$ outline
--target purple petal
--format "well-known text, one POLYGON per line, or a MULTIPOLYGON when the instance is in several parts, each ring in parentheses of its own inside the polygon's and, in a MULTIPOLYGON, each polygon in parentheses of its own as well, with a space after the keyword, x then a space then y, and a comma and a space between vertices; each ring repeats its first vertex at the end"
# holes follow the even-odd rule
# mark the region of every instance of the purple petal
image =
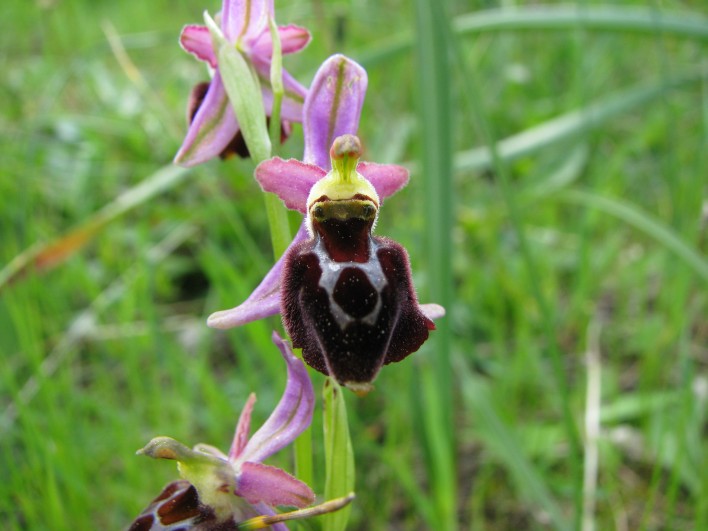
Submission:
POLYGON ((261 502, 271 506, 284 505, 301 508, 310 505, 314 500, 314 493, 305 483, 295 478, 281 469, 259 463, 249 462, 244 462, 238 475, 235 494, 254 504, 261 502))
POLYGON ((255 171, 255 177, 264 191, 273 192, 281 198, 287 208, 305 213, 307 197, 313 185, 326 175, 325 171, 314 165, 305 163, 294 159, 284 160, 277 157, 266 161, 258 165, 255 171))
MULTIPOLYGON (((305 28, 294 25, 278 26, 278 32, 281 43, 281 51, 283 55, 295 53, 306 47, 309 43, 311 39, 311 33, 305 28)), ((269 29, 267 29, 251 42, 250 49, 251 55, 264 58, 272 58, 273 47, 269 29)))
POLYGON ((251 438, 237 460, 238 463, 255 462, 261 462, 266 458, 292 442, 311 423, 314 404, 314 391, 306 368, 302 361, 294 355, 288 343, 279 337, 277 333, 273 331, 273 340, 280 350, 287 364, 287 383, 283 396, 274 411, 259 430, 251 438))
POLYGON ((434 320, 443 317, 446 313, 445 308, 437 304, 431 303, 427 304, 423 304, 419 306, 420 311, 428 318, 431 320, 434 320))
POLYGON ((233 461, 235 460, 245 447, 248 441, 248 437, 250 432, 250 425, 251 417, 256 398, 255 394, 251 393, 242 411, 238 421, 234 437, 228 458, 233 461))
POLYGON ((343 55, 334 55, 323 63, 316 74, 305 102, 304 111, 303 127, 305 142, 304 160, 327 170, 331 169, 329 151, 334 138, 346 134, 356 134, 368 82, 366 72, 361 66, 343 55))
POLYGON ((184 27, 180 36, 180 44, 185 51, 194 55, 199 59, 208 63, 213 68, 217 68, 217 61, 213 49, 211 37, 206 26, 196 25, 188 25, 184 27))
POLYGON ((360 173, 373 185, 381 200, 392 195, 404 187, 407 183, 409 179, 409 173, 407 169, 401 166, 386 164, 380 164, 368 162, 360 162, 357 166, 357 171, 360 173))
POLYGON ((274 13, 273 0, 224 0, 222 7, 222 29, 227 40, 234 43, 241 38, 253 38, 259 35, 268 25, 268 18, 274 13))
POLYGON ((239 128, 238 123, 229 103, 218 69, 210 84, 206 95, 191 123, 184 141, 174 160, 177 164, 185 166, 192 166, 206 161, 219 155, 234 137, 239 128))
MULTIPOLYGON (((261 283, 252 293, 244 303, 231 309, 216 312, 209 316, 207 323, 209 327, 220 329, 228 329, 280 313, 280 278, 286 251, 266 275, 261 283)), ((309 237, 303 222, 295 237, 288 248, 303 241, 309 237)))
POLYGON ((280 286, 279 281, 282 264, 279 260, 266 276, 261 283, 245 302, 238 306, 228 310, 218 311, 210 315, 207 320, 207 326, 218 329, 228 329, 243 325, 247 323, 275 315, 280 312, 280 286))

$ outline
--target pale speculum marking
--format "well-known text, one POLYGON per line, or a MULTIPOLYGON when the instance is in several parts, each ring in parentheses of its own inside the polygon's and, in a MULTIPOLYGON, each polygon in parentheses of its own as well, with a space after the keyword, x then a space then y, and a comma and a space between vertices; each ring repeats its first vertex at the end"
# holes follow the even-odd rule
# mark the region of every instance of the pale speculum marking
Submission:
POLYGON ((315 244, 314 251, 318 259, 321 270, 321 276, 318 285, 325 290, 328 296, 330 311, 340 329, 344 331, 351 323, 357 320, 372 327, 376 323, 382 306, 382 291, 388 284, 376 253, 378 246, 370 237, 369 242, 369 260, 363 263, 350 261, 340 262, 335 261, 328 255, 321 239, 315 244), (335 299, 334 293, 341 276, 342 272, 351 268, 360 270, 366 277, 376 293, 376 301, 371 311, 365 315, 358 318, 353 317, 342 308, 335 299))

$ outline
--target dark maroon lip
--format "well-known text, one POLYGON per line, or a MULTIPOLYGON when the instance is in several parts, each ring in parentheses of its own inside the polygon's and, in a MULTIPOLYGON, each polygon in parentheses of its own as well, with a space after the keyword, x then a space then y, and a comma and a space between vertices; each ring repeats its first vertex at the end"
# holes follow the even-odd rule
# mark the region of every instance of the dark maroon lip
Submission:
POLYGON ((366 393, 383 365, 400 361, 417 350, 427 339, 434 325, 420 310, 412 284, 408 255, 400 244, 386 238, 371 236, 368 224, 358 219, 339 223, 329 220, 324 223, 313 223, 317 236, 292 248, 287 255, 283 271, 281 308, 285 326, 292 339, 294 347, 302 348, 304 361, 318 371, 331 376, 358 393, 366 393))

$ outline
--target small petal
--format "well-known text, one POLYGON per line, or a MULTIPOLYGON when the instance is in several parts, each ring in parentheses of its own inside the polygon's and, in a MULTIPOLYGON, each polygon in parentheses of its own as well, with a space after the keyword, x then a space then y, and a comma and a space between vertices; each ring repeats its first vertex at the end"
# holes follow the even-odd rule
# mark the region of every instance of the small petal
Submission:
POLYGON ((420 311, 428 318, 431 320, 442 318, 446 313, 445 309, 440 305, 432 303, 424 304, 419 306, 420 311))
POLYGON ((310 505, 314 500, 314 493, 307 485, 279 468, 252 462, 246 462, 241 465, 241 470, 237 481, 236 494, 252 504, 262 502, 270 506, 285 505, 301 508, 310 505))
POLYGON ((206 161, 219 155, 228 145, 237 133, 239 126, 228 100, 219 72, 217 71, 214 76, 204 99, 189 127, 188 132, 182 145, 175 158, 175 162, 184 166, 192 166, 206 161))
POLYGON ((230 42, 234 43, 243 38, 254 38, 259 35, 268 24, 268 18, 274 13, 273 0, 224 0, 221 13, 222 17, 221 25, 225 36, 230 42))
POLYGON ((217 68, 217 63, 212 44, 212 40, 207 27, 200 25, 188 25, 184 27, 180 36, 180 44, 185 51, 194 55, 199 59, 208 63, 213 68, 217 68))
MULTIPOLYGON (((311 33, 305 28, 294 25, 278 26, 278 32, 281 43, 281 52, 283 55, 295 53, 301 50, 307 46, 311 39, 311 33)), ((250 45, 251 55, 264 58, 271 58, 273 51, 273 46, 269 29, 259 35, 250 45)))
POLYGON ((265 161, 258 165, 255 171, 255 177, 265 192, 273 192, 281 198, 287 208, 305 213, 307 197, 314 184, 326 175, 325 171, 315 165, 302 162, 294 159, 284 160, 278 157, 265 161))
POLYGON ((392 195, 404 187, 407 183, 409 179, 409 173, 407 169, 401 166, 388 164, 380 164, 368 162, 360 162, 357 167, 357 172, 361 173, 374 187, 381 200, 392 195))
POLYGON ((247 323, 275 315, 280 312, 279 273, 283 265, 278 262, 271 270, 259 286, 245 302, 238 306, 228 310, 217 311, 210 315, 207 320, 207 326, 217 329, 228 329, 243 325, 247 323), (273 290, 262 296, 256 293, 264 284, 272 285, 273 290), (277 274, 270 275, 276 271, 277 269, 277 274))
MULTIPOLYGON (((231 309, 216 312, 209 316, 207 323, 209 327, 220 329, 228 329, 270 316, 278 314, 280 310, 281 297, 280 292, 280 278, 284 260, 282 256, 266 275, 261 283, 252 293, 244 303, 231 309)), ((288 249, 309 237, 303 224, 288 249)))
POLYGON ((366 71, 354 61, 342 55, 334 55, 323 63, 316 74, 305 102, 303 124, 305 144, 304 162, 312 163, 326 170, 330 170, 329 150, 335 138, 345 134, 356 134, 368 82, 366 71))
POLYGON ((266 458, 292 442, 311 423, 314 404, 314 391, 306 368, 302 361, 294 355, 288 343, 282 339, 274 331, 273 338, 287 364, 287 382, 285 391, 279 403, 271 415, 263 425, 253 436, 249 441, 237 461, 241 463, 250 462, 261 462, 266 458))
POLYGON ((250 424, 253 408, 256 401, 256 395, 251 393, 241 413, 236 429, 233 442, 228 457, 232 461, 236 459, 246 446, 250 432, 250 424))

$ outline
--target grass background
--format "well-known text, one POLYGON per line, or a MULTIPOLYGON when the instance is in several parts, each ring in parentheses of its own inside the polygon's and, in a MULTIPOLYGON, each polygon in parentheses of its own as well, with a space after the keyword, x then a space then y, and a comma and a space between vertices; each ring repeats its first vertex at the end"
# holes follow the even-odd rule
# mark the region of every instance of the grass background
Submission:
MULTIPOLYGON (((384 206, 377 230, 408 247, 421 300, 443 302, 449 311, 434 339, 403 363, 385 368, 367 398, 347 397, 358 472, 351 529, 699 529, 708 527, 706 415, 708 347, 707 64, 708 23, 702 2, 618 2, 610 8, 588 1, 536 9, 528 2, 276 1, 278 21, 310 27, 315 40, 303 53, 286 59, 286 67, 305 85, 326 56, 341 51, 362 62, 371 77, 360 130, 370 161, 406 163, 412 170, 411 184, 384 206)), ((126 526, 175 474, 174 466, 133 455, 154 435, 170 435, 189 445, 205 441, 225 449, 248 392, 258 392, 254 423, 264 420, 282 392, 284 370, 269 335, 278 318, 223 333, 205 328, 206 315, 241 302, 273 263, 266 220, 250 161, 211 162, 188 172, 167 169, 185 131, 184 105, 191 86, 207 77, 203 68, 176 45, 180 28, 220 6, 201 2, 40 0, 8 3, 0 24, 0 157, 0 338, 0 518, 7 529, 118 529, 126 526)), ((324 473, 319 408, 313 430, 316 491, 322 492, 324 473)), ((281 156, 301 157, 303 137, 297 132, 281 149, 281 156)), ((291 456, 283 451, 269 462, 291 468, 291 456)))

